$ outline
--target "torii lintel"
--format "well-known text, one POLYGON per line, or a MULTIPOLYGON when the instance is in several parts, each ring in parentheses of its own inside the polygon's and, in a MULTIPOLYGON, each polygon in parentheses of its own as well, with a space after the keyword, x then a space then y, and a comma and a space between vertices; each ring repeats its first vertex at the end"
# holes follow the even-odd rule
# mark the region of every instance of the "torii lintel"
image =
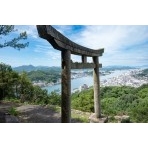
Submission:
POLYGON ((70 50, 72 54, 78 55, 82 55, 91 57, 98 56, 102 56, 103 52, 104 52, 104 48, 98 49, 94 50, 96 49, 92 49, 76 44, 78 43, 75 43, 63 35, 58 31, 50 25, 37 25, 37 27, 38 33, 40 37, 45 39, 56 49, 61 51, 64 50, 70 50))

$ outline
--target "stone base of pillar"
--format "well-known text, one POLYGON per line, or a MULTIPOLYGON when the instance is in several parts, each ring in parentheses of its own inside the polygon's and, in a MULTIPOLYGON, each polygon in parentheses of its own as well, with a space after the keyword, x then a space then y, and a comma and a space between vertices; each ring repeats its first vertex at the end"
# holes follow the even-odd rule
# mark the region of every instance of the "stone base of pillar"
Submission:
POLYGON ((107 123, 108 121, 108 117, 103 116, 100 118, 96 118, 95 113, 94 113, 89 117, 90 123, 107 123))

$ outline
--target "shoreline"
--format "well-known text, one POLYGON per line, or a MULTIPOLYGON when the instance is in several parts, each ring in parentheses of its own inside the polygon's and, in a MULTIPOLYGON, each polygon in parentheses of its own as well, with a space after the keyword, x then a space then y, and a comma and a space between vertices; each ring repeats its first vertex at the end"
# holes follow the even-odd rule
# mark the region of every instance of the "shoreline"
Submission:
MULTIPOLYGON (((100 85, 101 87, 110 86, 127 86, 138 87, 142 85, 143 84, 147 84, 148 82, 148 77, 147 79, 142 77, 140 77, 140 80, 134 77, 135 74, 140 72, 142 70, 140 69, 131 69, 127 70, 117 70, 110 73, 112 74, 105 75, 101 75, 100 80, 100 85)), ((76 90, 79 90, 80 86, 84 85, 85 84, 89 86, 87 87, 92 87, 93 85, 93 76, 88 75, 84 75, 86 76, 76 77, 71 79, 72 84, 71 91, 72 92, 76 90)), ((57 91, 55 92, 61 91, 61 83, 54 83, 56 84, 48 85, 41 87, 42 89, 46 89, 48 92, 49 93, 53 91, 57 91)))

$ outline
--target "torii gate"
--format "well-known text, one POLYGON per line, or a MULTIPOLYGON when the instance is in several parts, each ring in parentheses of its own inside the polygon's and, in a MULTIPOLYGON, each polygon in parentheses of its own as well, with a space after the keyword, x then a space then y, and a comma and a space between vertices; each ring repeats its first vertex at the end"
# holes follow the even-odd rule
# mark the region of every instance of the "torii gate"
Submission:
POLYGON ((94 68, 93 72, 94 84, 94 107, 95 113, 92 118, 98 119, 102 119, 101 115, 100 98, 100 86, 99 71, 99 67, 103 67, 101 66, 103 65, 99 64, 98 57, 102 55, 104 51, 103 47, 102 49, 95 50, 81 46, 73 42, 67 38, 50 25, 37 25, 37 27, 38 33, 41 38, 45 39, 56 49, 61 51, 61 59, 62 73, 61 80, 62 84, 61 95, 61 122, 66 123, 72 122, 71 121, 71 69, 93 68, 94 68), (71 59, 71 54, 79 55, 82 56, 82 63, 73 63, 71 59), (87 63, 87 57, 92 57, 93 59, 93 63, 87 63))

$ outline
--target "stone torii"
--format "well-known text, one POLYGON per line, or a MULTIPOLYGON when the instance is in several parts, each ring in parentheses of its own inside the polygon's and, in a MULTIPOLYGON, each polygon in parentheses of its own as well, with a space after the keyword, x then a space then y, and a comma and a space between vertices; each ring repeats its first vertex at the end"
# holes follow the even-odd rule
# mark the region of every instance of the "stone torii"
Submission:
POLYGON ((99 67, 103 67, 102 66, 99 62, 99 61, 98 57, 103 55, 104 49, 98 49, 96 50, 84 47, 73 42, 63 35, 50 25, 37 25, 37 27, 38 33, 40 37, 46 40, 56 49, 61 51, 61 64, 62 68, 61 81, 61 122, 63 123, 67 123, 71 122, 71 69, 93 68, 94 90, 94 109, 95 113, 90 118, 91 122, 102 122, 101 110, 100 101, 100 86, 99 71, 99 67), (82 63, 73 63, 71 59, 71 54, 80 55, 82 58, 82 63), (87 63, 87 57, 92 57, 93 61, 93 63, 87 63))

